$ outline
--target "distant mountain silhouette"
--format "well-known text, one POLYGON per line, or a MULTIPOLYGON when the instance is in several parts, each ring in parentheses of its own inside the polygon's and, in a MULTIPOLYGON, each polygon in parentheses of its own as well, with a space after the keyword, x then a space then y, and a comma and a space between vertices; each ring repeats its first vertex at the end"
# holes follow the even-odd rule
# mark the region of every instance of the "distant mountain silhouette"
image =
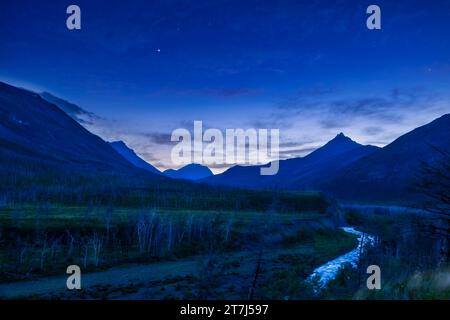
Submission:
POLYGON ((302 158, 297 158, 281 161, 278 174, 274 176, 260 176, 260 166, 236 166, 219 175, 201 180, 209 184, 249 188, 287 189, 292 190, 313 190, 325 192, 343 200, 354 201, 372 201, 413 202, 418 195, 412 190, 424 163, 431 164, 441 159, 442 155, 436 149, 450 151, 450 113, 439 118, 402 136, 383 148, 360 145, 341 133, 322 147, 302 158))
POLYGON ((141 158, 130 148, 122 141, 115 141, 109 143, 113 148, 115 150, 122 156, 132 164, 137 167, 153 173, 161 174, 161 172, 153 166, 141 158))
POLYGON ((351 164, 327 180, 320 183, 320 189, 327 191, 340 198, 350 200, 384 201, 401 199, 408 200, 414 199, 418 195, 411 190, 416 180, 421 167, 424 163, 432 164, 443 157, 435 148, 446 151, 450 150, 450 113, 439 118, 402 136, 383 148, 362 159, 351 164))
MULTIPOLYGON (((77 106, 48 94, 42 94, 46 99, 35 93, 0 82, 0 181, 6 181, 3 190, 12 184, 16 188, 21 188, 21 179, 26 179, 31 186, 44 181, 50 186, 56 174, 60 183, 75 175, 89 175, 91 180, 101 176, 120 176, 126 178, 119 181, 126 181, 135 186, 137 181, 152 181, 173 183, 168 177, 176 179, 191 180, 214 185, 223 185, 242 188, 251 188, 323 191, 340 199, 351 201, 393 201, 414 199, 415 195, 410 190, 416 180, 421 167, 425 163, 431 164, 440 160, 442 155, 435 148, 446 151, 450 150, 450 114, 445 115, 400 137, 383 148, 361 145, 340 133, 326 144, 304 157, 280 161, 279 173, 274 176, 260 176, 260 166, 236 166, 219 175, 213 175, 209 168, 198 164, 190 164, 178 170, 167 170, 162 174, 157 174, 157 169, 144 161, 122 142, 107 143, 84 128, 77 117, 85 117, 90 114, 77 106), (39 172, 43 173, 38 178, 34 175, 39 172)), ((190 182, 180 182, 176 184, 182 189, 192 187, 190 182)))
POLYGON ((162 173, 166 176, 175 179, 191 180, 193 181, 203 179, 207 177, 213 176, 213 174, 209 168, 205 166, 198 164, 189 164, 177 170, 169 169, 162 173))
POLYGON ((310 189, 315 187, 319 182, 355 161, 372 153, 378 149, 377 147, 360 145, 341 133, 336 136, 336 137, 320 148, 304 157, 280 161, 278 174, 271 176, 260 176, 260 170, 261 166, 236 166, 229 169, 222 174, 202 180, 206 183, 218 185, 225 185, 238 187, 257 188, 286 189, 310 189))
MULTIPOLYGON (((103 174, 124 175, 141 175, 142 170, 132 165, 120 155, 107 143, 97 136, 91 133, 55 105, 45 100, 38 94, 0 82, 0 166, 3 174, 8 174, 22 166, 22 171, 32 174, 37 167, 55 171, 73 172, 77 174, 90 173, 97 175, 103 174)), ((155 176, 148 173, 150 177, 155 176)))
POLYGON ((249 188, 254 189, 263 188, 267 188, 274 179, 272 176, 260 176, 260 168, 263 166, 245 166, 237 165, 230 168, 223 173, 202 179, 200 182, 212 185, 218 185, 234 187, 243 188, 249 188))
POLYGON ((275 176, 275 183, 291 189, 315 189, 321 181, 325 179, 354 162, 378 150, 380 148, 369 145, 365 146, 357 143, 342 133, 341 133, 317 150, 302 158, 286 160, 278 176, 275 176))

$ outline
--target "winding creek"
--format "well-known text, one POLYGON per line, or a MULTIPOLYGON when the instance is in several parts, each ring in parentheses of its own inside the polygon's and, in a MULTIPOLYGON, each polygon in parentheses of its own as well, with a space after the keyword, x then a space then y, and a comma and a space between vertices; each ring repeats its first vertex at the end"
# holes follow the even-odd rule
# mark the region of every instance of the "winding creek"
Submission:
POLYGON ((350 263, 354 267, 356 267, 359 258, 360 252, 362 252, 367 245, 371 246, 375 244, 375 236, 356 230, 352 227, 342 227, 343 230, 348 233, 353 234, 358 236, 358 244, 356 248, 351 251, 332 260, 315 269, 308 279, 311 280, 317 277, 319 278, 317 290, 326 287, 328 283, 336 277, 340 269, 346 264, 350 263))

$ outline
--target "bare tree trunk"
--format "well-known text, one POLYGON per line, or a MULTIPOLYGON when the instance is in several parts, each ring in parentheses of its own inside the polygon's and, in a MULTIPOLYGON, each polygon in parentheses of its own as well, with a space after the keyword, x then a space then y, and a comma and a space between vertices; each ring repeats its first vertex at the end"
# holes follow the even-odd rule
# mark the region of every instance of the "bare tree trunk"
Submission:
POLYGON ((253 277, 253 279, 250 286, 249 291, 248 299, 251 300, 255 299, 254 298, 258 278, 260 273, 262 260, 262 248, 261 248, 258 254, 258 256, 255 271, 253 277))
POLYGON ((102 240, 98 235, 97 233, 94 233, 91 243, 93 248, 93 254, 94 266, 97 267, 99 263, 100 253, 102 246, 102 240))
POLYGON ((366 234, 363 232, 361 236, 361 240, 359 249, 358 258, 358 285, 361 286, 362 280, 362 256, 364 244, 366 234))
POLYGON ((112 218, 113 210, 112 206, 109 206, 105 214, 105 220, 106 238, 106 245, 108 245, 110 235, 110 231, 112 218))
POLYGON ((74 236, 71 234, 69 230, 67 230, 67 234, 69 239, 68 242, 69 240, 69 246, 67 254, 68 257, 71 257, 73 253, 75 240, 74 236))
POLYGON ((193 219, 193 215, 189 216, 187 223, 188 241, 191 242, 192 238, 192 231, 193 219))
POLYGON ((152 245, 154 234, 155 217, 156 215, 154 211, 153 211, 150 218, 149 228, 149 232, 147 244, 147 253, 151 253, 152 245))
POLYGON ((168 239, 167 248, 168 252, 170 252, 172 248, 172 236, 173 230, 172 221, 170 221, 168 225, 168 239))
POLYGON ((225 228, 224 241, 226 242, 230 241, 229 240, 231 229, 233 222, 233 217, 230 217, 227 223, 225 228))
POLYGON ((47 248, 47 240, 46 237, 43 241, 43 244, 41 248, 40 255, 40 270, 44 270, 45 258, 46 258, 47 248))
POLYGON ((83 264, 85 269, 87 268, 87 264, 88 254, 89 245, 87 241, 84 245, 84 253, 83 264))
POLYGON ((20 251, 19 260, 19 264, 20 268, 22 266, 25 253, 27 250, 25 243, 24 246, 20 251))

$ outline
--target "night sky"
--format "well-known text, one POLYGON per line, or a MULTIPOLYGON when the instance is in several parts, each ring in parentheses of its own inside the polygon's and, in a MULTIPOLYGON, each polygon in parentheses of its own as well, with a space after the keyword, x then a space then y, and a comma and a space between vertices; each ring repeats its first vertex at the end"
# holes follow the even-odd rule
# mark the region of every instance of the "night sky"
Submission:
POLYGON ((342 1, 256 1, 252 0, 126 1, 47 1, 1 0, 0 5, 0 80, 39 92, 46 91, 72 102, 95 115, 85 114, 88 129, 108 140, 123 140, 146 160, 162 169, 170 167, 170 134, 174 128, 192 129, 194 120, 202 120, 205 127, 224 128, 280 128, 282 158, 304 155, 342 132, 359 143, 383 146, 408 131, 450 111, 450 0, 342 1), (82 30, 69 31, 66 27, 66 7, 71 4, 79 5, 82 13, 82 30), (380 5, 382 14, 382 30, 366 29, 366 8, 371 4, 380 5))

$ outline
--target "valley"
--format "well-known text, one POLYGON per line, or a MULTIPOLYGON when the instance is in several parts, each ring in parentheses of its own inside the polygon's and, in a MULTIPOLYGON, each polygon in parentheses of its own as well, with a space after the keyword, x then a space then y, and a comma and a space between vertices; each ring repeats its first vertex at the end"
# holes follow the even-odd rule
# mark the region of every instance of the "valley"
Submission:
MULTIPOLYGON (((419 233, 420 228, 414 225, 417 218, 413 209, 394 207, 349 207, 341 212, 295 211, 280 213, 255 211, 251 212, 180 210, 167 209, 158 210, 97 207, 86 215, 86 207, 49 207, 43 217, 36 213, 36 208, 28 207, 0 210, 1 231, 0 244, 0 296, 4 299, 152 299, 248 299, 251 290, 255 299, 314 299, 370 297, 377 293, 363 288, 365 270, 369 264, 380 264, 383 271, 383 285, 389 286, 390 293, 384 289, 384 297, 398 298, 396 290, 390 287, 392 281, 405 281, 406 294, 416 294, 409 277, 419 276, 416 264, 428 260, 422 271, 425 277, 434 260, 440 257, 428 249, 435 241, 419 233), (82 290, 69 291, 65 286, 67 276, 64 271, 68 264, 79 264, 82 270, 82 290), (349 227, 343 231, 340 227, 348 224, 373 235, 365 236, 363 252, 357 246, 362 234, 349 227), (408 235, 401 232, 412 227, 418 231, 408 235)), ((447 287, 427 284, 429 297, 446 297, 447 287)), ((426 283, 416 283, 420 287, 426 283)))
POLYGON ((263 299, 286 300, 330 299, 447 299, 449 290, 449 205, 448 198, 450 131, 450 115, 446 114, 401 136, 383 148, 360 144, 341 133, 306 156, 281 161, 278 174, 274 176, 260 176, 260 166, 236 166, 214 176, 209 168, 194 163, 177 170, 160 171, 142 159, 122 141, 109 143, 85 129, 76 115, 87 114, 83 109, 53 96, 44 96, 0 82, 0 294, 2 299, 216 299, 263 299), (69 291, 66 287, 68 265, 78 265, 82 272, 82 291, 69 291), (371 265, 379 266, 382 273, 382 290, 369 290, 366 285, 366 268, 371 265))
MULTIPOLYGON (((49 209, 45 220, 39 221, 29 208, 22 211, 3 210, 1 217, 3 232, 16 233, 7 243, 17 243, 17 247, 1 246, 1 274, 6 275, 0 286, 0 295, 4 298, 34 297, 57 298, 134 298, 139 299, 184 298, 189 299, 215 296, 219 298, 225 295, 242 299, 246 299, 257 262, 262 264, 262 270, 258 277, 256 295, 275 298, 270 280, 277 272, 291 268, 295 269, 299 276, 305 278, 318 265, 333 257, 350 250, 355 244, 355 238, 338 229, 331 215, 317 212, 278 213, 250 212, 210 212, 165 210, 151 213, 155 228, 158 224, 165 229, 154 229, 154 233, 159 235, 162 241, 152 240, 144 245, 140 229, 143 223, 142 210, 115 210, 109 222, 94 219, 88 221, 81 208, 67 208, 49 209), (69 264, 80 264, 83 271, 81 292, 70 292, 65 289, 65 266, 69 264), (76 232, 77 228, 93 229, 88 234, 92 235, 89 241, 76 232), (102 239, 101 249, 95 253, 95 239, 102 239), (126 241, 127 227, 133 242, 126 245, 120 243, 126 241), (28 245, 24 234, 36 234, 28 245), (164 221, 170 221, 170 230, 164 221), (12 275, 17 279, 11 283, 12 275)), ((89 217, 101 216, 94 211, 89 217)), ((2 239, 4 244, 11 235, 2 239)))

